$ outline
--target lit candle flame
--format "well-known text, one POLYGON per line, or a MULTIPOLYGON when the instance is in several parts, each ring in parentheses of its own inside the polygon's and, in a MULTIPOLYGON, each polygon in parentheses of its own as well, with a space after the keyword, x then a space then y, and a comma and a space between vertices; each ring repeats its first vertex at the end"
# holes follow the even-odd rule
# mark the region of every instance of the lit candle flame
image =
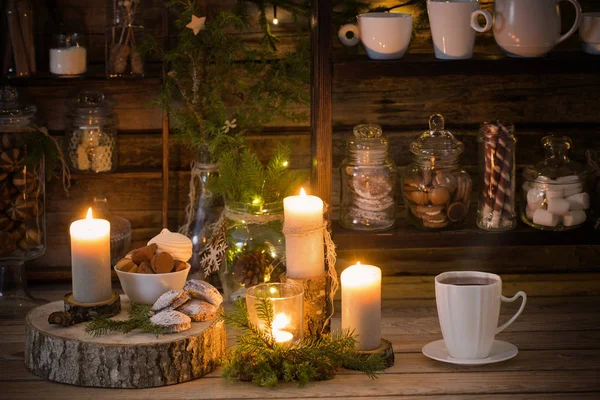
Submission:
POLYGON ((92 212, 92 208, 90 207, 87 212, 87 214, 86 219, 89 220, 93 219, 92 212))
POLYGON ((272 334, 276 342, 281 343, 287 342, 293 339, 292 333, 285 331, 281 330, 289 325, 291 321, 287 315, 283 313, 278 313, 274 318, 272 324, 272 334))
POLYGON ((302 187, 300 191, 300 196, 306 196, 306 193, 304 189, 302 187))

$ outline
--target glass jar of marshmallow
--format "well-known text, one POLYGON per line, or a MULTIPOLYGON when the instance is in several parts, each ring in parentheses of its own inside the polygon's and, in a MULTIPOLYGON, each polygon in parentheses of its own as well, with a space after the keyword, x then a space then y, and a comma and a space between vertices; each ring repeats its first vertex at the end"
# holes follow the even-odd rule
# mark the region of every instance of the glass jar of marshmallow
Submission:
POLYGON ((61 34, 53 36, 53 45, 50 49, 50 53, 49 57, 50 63, 50 72, 55 76, 59 78, 74 78, 83 76, 87 70, 87 52, 83 35, 75 33, 71 34, 61 34))
POLYGON ((521 219, 530 226, 543 230, 559 231, 577 228, 583 225, 587 219, 587 214, 590 204, 590 200, 587 185, 587 172, 585 166, 569 159, 568 153, 572 146, 571 138, 564 136, 547 136, 542 139, 542 145, 546 154, 544 161, 533 166, 526 167, 523 174, 521 219))

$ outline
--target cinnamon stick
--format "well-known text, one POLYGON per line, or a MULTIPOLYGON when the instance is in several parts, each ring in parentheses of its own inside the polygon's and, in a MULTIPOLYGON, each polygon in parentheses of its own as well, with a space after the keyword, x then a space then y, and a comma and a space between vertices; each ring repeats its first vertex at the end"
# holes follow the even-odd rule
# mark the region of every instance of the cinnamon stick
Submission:
POLYGON ((31 7, 28 7, 28 3, 24 0, 17 0, 17 9, 20 22, 21 31, 24 45, 25 53, 27 57, 28 65, 30 73, 35 74, 36 70, 34 42, 33 29, 33 16, 31 7))
POLYGON ((25 76, 29 75, 29 68, 25 46, 20 25, 20 20, 17 14, 15 1, 9 1, 7 4, 7 15, 9 31, 12 44, 14 58, 17 76, 25 76))

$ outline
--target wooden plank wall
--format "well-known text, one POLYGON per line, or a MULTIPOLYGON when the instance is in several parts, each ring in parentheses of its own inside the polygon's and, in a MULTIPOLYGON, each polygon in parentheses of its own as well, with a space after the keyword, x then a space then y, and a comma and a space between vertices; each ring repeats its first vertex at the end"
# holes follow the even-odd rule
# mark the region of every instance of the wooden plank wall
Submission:
MULTIPOLYGON (((467 145, 462 164, 477 178, 476 134, 480 122, 493 118, 502 118, 516 123, 519 141, 517 160, 520 166, 539 161, 542 155, 539 139, 550 132, 569 134, 573 138, 575 158, 582 160, 584 149, 600 147, 595 139, 600 125, 600 74, 504 75, 485 75, 470 71, 466 75, 364 79, 333 79, 333 114, 334 140, 332 154, 334 167, 344 158, 345 143, 354 125, 367 122, 381 124, 390 142, 390 151, 400 170, 410 162, 408 146, 414 136, 426 128, 429 115, 438 112, 446 117, 448 126, 467 145)), ((75 178, 69 197, 65 195, 56 179, 47 185, 48 249, 45 256, 30 263, 30 275, 34 280, 68 279, 70 261, 68 229, 69 222, 77 218, 99 192, 107 195, 111 210, 131 220, 134 246, 141 245, 161 229, 161 112, 148 103, 159 91, 161 80, 157 77, 142 80, 112 81, 92 79, 64 83, 46 80, 36 80, 19 85, 22 96, 39 106, 39 116, 54 134, 61 136, 64 128, 67 103, 80 89, 96 88, 108 95, 118 117, 120 170, 114 174, 75 178)), ((433 273, 458 266, 466 258, 468 266, 489 265, 491 269, 501 271, 506 257, 517 258, 511 270, 518 272, 519 256, 530 272, 544 270, 544 264, 562 254, 581 254, 581 257, 559 257, 565 268, 589 268, 600 261, 598 246, 587 247, 579 253, 574 245, 555 248, 483 251, 474 252, 467 249, 398 249, 383 258, 381 250, 374 249, 365 255, 383 266, 387 275, 433 273), (397 259, 402 260, 402 266, 395 265, 397 259), (538 256, 535 262, 526 261, 538 256)), ((47 44, 54 25, 50 16, 54 9, 63 21, 66 30, 84 31, 89 37, 92 63, 102 66, 104 55, 103 32, 107 19, 109 2, 91 2, 83 0, 54 0, 54 8, 39 0, 35 0, 38 19, 37 47, 39 70, 47 71, 47 44)), ((267 159, 278 140, 289 140, 295 149, 291 164, 296 168, 310 168, 310 128, 307 121, 303 123, 276 121, 261 132, 250 134, 249 138, 261 159, 267 159)), ((170 143, 170 167, 169 227, 174 230, 182 221, 187 195, 190 162, 194 159, 194 152, 172 139, 170 143)), ((150 31, 162 36, 160 0, 144 2, 144 23, 150 31)), ((411 45, 410 52, 432 52, 429 31, 418 33, 411 45)), ((277 12, 282 23, 275 28, 283 38, 283 49, 291 46, 295 33, 290 33, 285 14, 277 12)), ((477 36, 476 52, 499 53, 489 33, 477 36)), ((336 169, 333 174, 333 205, 335 210, 339 201, 339 177, 336 169)), ((584 11, 600 10, 600 0, 582 0, 584 11)), ((350 250, 341 250, 339 256, 344 268, 356 255, 350 250)), ((205 2, 208 8, 230 7, 234 0, 205 2)), ((356 49, 342 49, 335 40, 335 58, 355 53, 356 49)), ((574 39, 559 46, 559 50, 579 45, 574 39)), ((256 40, 260 35, 257 29, 247 35, 248 40, 256 40)), ((482 1, 484 8, 492 9, 491 1, 482 1)))

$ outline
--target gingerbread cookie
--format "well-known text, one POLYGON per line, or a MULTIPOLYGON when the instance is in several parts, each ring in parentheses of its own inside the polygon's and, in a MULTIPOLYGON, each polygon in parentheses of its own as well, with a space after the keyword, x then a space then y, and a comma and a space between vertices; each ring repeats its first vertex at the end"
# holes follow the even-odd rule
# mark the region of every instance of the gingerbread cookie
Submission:
POLYGON ((391 180, 386 175, 379 174, 375 175, 357 175, 347 181, 352 191, 361 197, 371 200, 377 199, 381 199, 389 195, 392 190, 391 180))
POLYGON ((387 210, 394 206, 394 201, 392 197, 388 196, 381 199, 371 200, 360 197, 356 197, 354 200, 354 205, 359 208, 363 210, 370 211, 382 211, 387 210))

